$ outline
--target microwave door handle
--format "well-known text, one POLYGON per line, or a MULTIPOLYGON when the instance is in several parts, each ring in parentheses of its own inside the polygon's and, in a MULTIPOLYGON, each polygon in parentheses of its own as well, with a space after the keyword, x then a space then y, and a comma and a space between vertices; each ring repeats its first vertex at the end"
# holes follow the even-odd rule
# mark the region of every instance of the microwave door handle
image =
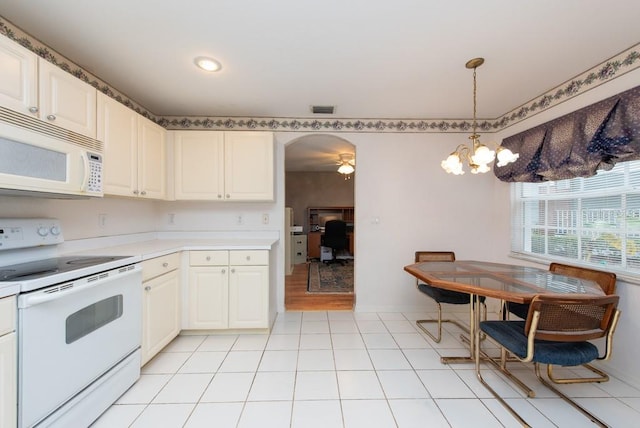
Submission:
POLYGON ((80 190, 84 193, 87 189, 90 173, 89 168, 89 164, 88 155, 86 151, 83 151, 80 156, 81 158, 83 169, 83 178, 80 190))

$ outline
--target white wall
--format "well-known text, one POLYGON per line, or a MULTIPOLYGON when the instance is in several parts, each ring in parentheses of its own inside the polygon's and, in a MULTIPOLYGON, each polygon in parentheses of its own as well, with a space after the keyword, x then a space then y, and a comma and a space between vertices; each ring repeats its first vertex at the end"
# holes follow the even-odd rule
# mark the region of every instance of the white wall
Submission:
POLYGON ((160 224, 159 212, 154 202, 146 200, 117 198, 110 197, 73 200, 36 198, 20 196, 0 196, 0 217, 9 218, 46 217, 60 219, 65 240, 72 240, 153 231, 157 230, 160 224), (98 220, 101 214, 105 215, 106 220, 103 227, 98 220))
MULTIPOLYGON (((413 277, 403 271, 403 267, 413 262, 415 250, 455 250, 459 258, 496 259, 504 260, 507 256, 509 229, 493 221, 495 207, 493 197, 496 187, 508 193, 508 185, 498 182, 492 174, 454 176, 446 174, 440 167, 440 162, 459 144, 467 141, 468 134, 374 134, 341 133, 337 135, 356 146, 357 160, 355 186, 355 287, 357 311, 422 311, 430 302, 416 291, 413 277)), ((278 144, 286 144, 304 134, 281 133, 277 135, 278 144)), ((509 204, 502 199, 500 210, 509 204)))

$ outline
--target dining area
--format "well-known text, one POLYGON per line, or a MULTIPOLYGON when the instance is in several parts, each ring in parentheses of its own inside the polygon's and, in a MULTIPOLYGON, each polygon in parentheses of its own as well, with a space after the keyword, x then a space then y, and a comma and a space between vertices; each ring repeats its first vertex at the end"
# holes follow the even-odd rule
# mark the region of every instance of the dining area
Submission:
POLYGON ((619 296, 615 294, 616 274, 611 272, 552 262, 548 269, 520 265, 472 260, 457 260, 453 251, 416 251, 414 263, 404 267, 405 271, 414 277, 417 291, 431 299, 437 306, 436 317, 414 321, 417 327, 436 343, 442 341, 444 325, 447 332, 454 331, 467 346, 463 354, 442 356, 440 362, 446 365, 469 364, 474 368, 477 382, 523 427, 533 426, 520 409, 516 409, 503 394, 501 387, 503 379, 529 400, 535 400, 542 384, 545 396, 550 393, 559 397, 597 426, 604 427, 613 426, 573 398, 570 388, 577 384, 598 384, 609 381, 609 375, 597 365, 597 360, 608 360, 613 350, 613 338, 621 313, 618 308, 619 296), (468 325, 447 312, 448 305, 466 305, 468 309, 468 325), (501 377, 501 381, 496 383, 496 376, 501 377), (532 380, 539 385, 531 385, 532 380))

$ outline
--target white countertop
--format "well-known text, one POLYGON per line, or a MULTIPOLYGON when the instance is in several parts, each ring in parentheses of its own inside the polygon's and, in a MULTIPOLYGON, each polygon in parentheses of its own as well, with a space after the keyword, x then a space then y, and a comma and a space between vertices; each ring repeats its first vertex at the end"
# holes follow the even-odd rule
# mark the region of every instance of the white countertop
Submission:
POLYGON ((158 239, 116 246, 99 248, 88 251, 84 251, 77 254, 88 255, 119 256, 140 256, 142 260, 146 260, 172 253, 181 251, 198 250, 270 250, 277 240, 271 238, 253 239, 215 238, 213 239, 158 239))
MULTIPOLYGON (((201 238, 186 236, 175 239, 160 238, 156 237, 149 239, 117 245, 105 245, 104 241, 91 242, 85 249, 85 243, 71 247, 73 251, 69 251, 57 255, 74 255, 129 256, 134 257, 136 261, 142 261, 177 252, 193 250, 271 250, 273 246, 279 239, 275 236, 261 236, 253 237, 249 235, 242 236, 225 236, 201 238)), ((14 283, 0 284, 0 298, 16 294, 20 291, 20 286, 14 283)), ((113 244, 113 239, 106 242, 113 244)))
POLYGON ((2 283, 0 283, 0 298, 1 298, 17 294, 20 290, 20 286, 16 284, 12 283, 11 283, 7 285, 2 285, 2 283))

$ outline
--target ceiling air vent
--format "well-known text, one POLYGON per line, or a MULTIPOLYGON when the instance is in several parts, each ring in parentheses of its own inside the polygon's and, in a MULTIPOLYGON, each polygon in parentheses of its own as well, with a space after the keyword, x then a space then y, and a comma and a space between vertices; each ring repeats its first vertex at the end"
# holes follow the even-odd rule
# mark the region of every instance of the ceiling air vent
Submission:
POLYGON ((334 114, 334 106, 313 106, 311 107, 313 115, 314 114, 334 114))

